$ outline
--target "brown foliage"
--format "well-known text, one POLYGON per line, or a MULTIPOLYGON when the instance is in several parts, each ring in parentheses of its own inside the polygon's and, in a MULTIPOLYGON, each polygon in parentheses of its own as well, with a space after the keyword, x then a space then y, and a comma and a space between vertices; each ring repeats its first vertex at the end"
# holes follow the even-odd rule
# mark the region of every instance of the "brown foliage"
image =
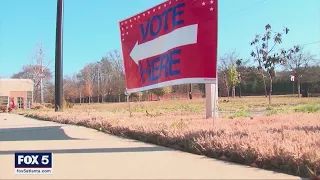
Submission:
POLYGON ((70 77, 68 77, 64 78, 63 87, 63 93, 65 98, 69 99, 78 98, 79 96, 79 88, 77 82, 75 74, 74 76, 70 77))
POLYGON ((201 116, 187 113, 167 113, 166 115, 148 116, 140 114, 130 117, 121 115, 105 118, 100 115, 96 115, 85 112, 74 110, 66 113, 62 113, 58 116, 52 112, 27 112, 28 116, 63 123, 67 123, 80 125, 104 131, 113 134, 127 137, 157 144, 211 157, 258 167, 266 169, 275 169, 289 174, 293 174, 305 177, 309 174, 306 165, 312 169, 320 170, 320 153, 318 150, 320 146, 319 140, 320 114, 288 114, 280 116, 257 116, 252 119, 248 118, 236 119, 224 119, 216 120, 213 126, 211 120, 204 120, 201 116))
POLYGON ((47 107, 45 105, 37 103, 33 103, 35 104, 32 104, 31 109, 36 110, 44 109, 47 107))
POLYGON ((93 94, 93 83, 91 77, 92 70, 90 66, 86 66, 84 69, 85 76, 84 83, 84 89, 85 87, 84 92, 85 94, 83 95, 91 97, 93 94))

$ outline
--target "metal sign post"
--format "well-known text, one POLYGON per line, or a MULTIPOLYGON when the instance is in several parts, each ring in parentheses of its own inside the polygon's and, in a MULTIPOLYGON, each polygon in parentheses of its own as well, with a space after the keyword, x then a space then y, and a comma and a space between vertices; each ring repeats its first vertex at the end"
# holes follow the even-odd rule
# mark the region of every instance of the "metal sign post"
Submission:
POLYGON ((63 50, 62 43, 62 36, 63 32, 62 28, 63 20, 63 0, 57 0, 57 8, 56 27, 56 43, 55 62, 55 111, 63 111, 63 67, 62 48, 63 50))

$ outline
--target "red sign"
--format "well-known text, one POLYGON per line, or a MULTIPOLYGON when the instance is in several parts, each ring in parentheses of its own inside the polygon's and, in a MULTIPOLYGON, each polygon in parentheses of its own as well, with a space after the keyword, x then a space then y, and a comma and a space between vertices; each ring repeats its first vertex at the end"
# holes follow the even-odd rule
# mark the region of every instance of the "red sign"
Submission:
POLYGON ((218 5, 217 0, 168 0, 154 7, 120 22, 120 26, 122 47, 127 89, 129 93, 142 91, 150 89, 181 84, 194 83, 216 83, 217 48, 218 14, 218 5))

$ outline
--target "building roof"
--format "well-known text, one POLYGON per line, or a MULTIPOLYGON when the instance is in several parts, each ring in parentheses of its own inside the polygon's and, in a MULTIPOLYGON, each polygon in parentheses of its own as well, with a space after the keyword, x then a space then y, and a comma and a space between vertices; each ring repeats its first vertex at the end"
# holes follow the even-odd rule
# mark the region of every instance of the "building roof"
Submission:
POLYGON ((0 78, 0 96, 9 96, 10 92, 13 91, 33 91, 34 86, 34 82, 30 79, 14 79, 0 78))

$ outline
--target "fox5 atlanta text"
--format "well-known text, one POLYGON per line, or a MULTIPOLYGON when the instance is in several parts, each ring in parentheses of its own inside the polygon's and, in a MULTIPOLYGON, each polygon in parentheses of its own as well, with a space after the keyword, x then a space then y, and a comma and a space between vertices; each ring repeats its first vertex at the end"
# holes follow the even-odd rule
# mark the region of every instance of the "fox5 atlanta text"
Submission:
POLYGON ((25 152, 21 153, 17 152, 16 154, 15 152, 15 174, 52 174, 52 153, 29 153, 25 152))

